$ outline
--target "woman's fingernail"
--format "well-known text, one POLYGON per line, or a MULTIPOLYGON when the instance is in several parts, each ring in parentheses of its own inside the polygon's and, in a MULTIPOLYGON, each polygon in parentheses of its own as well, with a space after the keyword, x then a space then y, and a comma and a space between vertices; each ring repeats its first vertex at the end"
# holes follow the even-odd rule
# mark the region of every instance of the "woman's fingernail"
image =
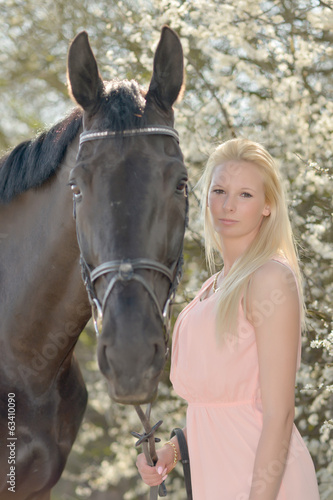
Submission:
POLYGON ((164 482, 168 476, 167 475, 167 474, 163 476, 162 479, 164 482))
POLYGON ((157 470, 158 474, 160 474, 161 475, 163 471, 163 469, 160 465, 160 468, 159 466, 157 470))
POLYGON ((165 475, 167 472, 167 467, 163 470, 162 474, 165 475))

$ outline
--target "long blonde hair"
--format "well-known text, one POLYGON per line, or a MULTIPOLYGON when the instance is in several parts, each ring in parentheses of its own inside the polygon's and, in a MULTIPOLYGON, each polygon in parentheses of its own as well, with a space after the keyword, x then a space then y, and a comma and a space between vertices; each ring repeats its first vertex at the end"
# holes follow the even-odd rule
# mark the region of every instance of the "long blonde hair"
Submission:
POLYGON ((304 304, 302 292, 302 282, 297 251, 293 236, 286 203, 278 168, 271 156, 262 145, 243 138, 236 138, 219 145, 210 156, 200 182, 202 189, 202 211, 204 222, 205 246, 207 263, 212 273, 215 268, 215 258, 217 253, 223 258, 220 236, 214 229, 209 208, 207 204, 212 177, 215 167, 230 161, 245 161, 254 163, 258 167, 263 179, 266 202, 270 207, 270 215, 263 218, 258 234, 245 253, 235 261, 224 280, 219 294, 217 320, 217 330, 222 336, 228 334, 236 334, 239 303, 243 296, 246 312, 246 294, 251 277, 255 271, 274 256, 279 255, 287 260, 295 274, 300 295, 301 315, 302 325, 304 321, 304 304))

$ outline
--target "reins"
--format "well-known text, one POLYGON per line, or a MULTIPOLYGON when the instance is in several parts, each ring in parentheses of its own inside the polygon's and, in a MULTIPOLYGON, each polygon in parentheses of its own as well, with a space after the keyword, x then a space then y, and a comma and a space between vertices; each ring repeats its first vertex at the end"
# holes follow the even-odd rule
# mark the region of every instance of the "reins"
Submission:
MULTIPOLYGON (((154 437, 155 431, 162 425, 163 421, 161 420, 156 423, 152 428, 150 424, 151 403, 149 403, 144 413, 140 405, 135 405, 134 407, 140 419, 144 429, 143 435, 132 431, 131 434, 135 437, 139 438, 135 445, 137 447, 141 445, 148 465, 153 467, 156 463, 158 459, 156 452, 155 443, 160 442, 159 438, 154 437)), ((154 486, 150 488, 150 500, 155 500, 159 497, 167 497, 167 491, 164 481, 158 486, 154 486)))
MULTIPOLYGON (((106 303, 117 282, 135 280, 141 283, 148 293, 154 303, 162 324, 165 344, 165 355, 167 358, 169 350, 168 345, 170 333, 171 304, 173 300, 182 275, 183 253, 183 247, 174 266, 170 268, 154 260, 143 258, 108 261, 91 270, 86 262, 81 249, 79 235, 77 230, 77 237, 80 250, 80 258, 81 272, 91 306, 94 326, 96 335, 100 335, 106 303), (168 295, 163 307, 161 307, 153 289, 137 271, 142 269, 155 271, 159 272, 169 279, 170 283, 168 295), (105 292, 101 303, 97 296, 94 283, 99 277, 114 272, 105 292)), ((160 125, 121 131, 106 131, 94 132, 86 131, 80 134, 79 151, 83 143, 88 141, 110 139, 120 137, 130 137, 138 135, 164 135, 172 137, 179 143, 179 136, 176 130, 171 127, 160 125)), ((154 437, 154 433, 161 425, 162 421, 157 422, 152 428, 150 423, 151 404, 148 404, 145 413, 139 405, 134 406, 144 428, 143 434, 131 433, 138 438, 136 446, 142 445, 148 465, 154 466, 157 461, 155 445, 160 439, 154 437)), ((167 493, 164 482, 158 487, 150 487, 150 500, 157 500, 158 496, 165 497, 167 493)), ((75 197, 73 197, 73 215, 76 220, 76 204, 75 197)), ((186 199, 187 197, 185 224, 187 223, 188 207, 187 190, 186 199)), ((187 451, 181 451, 182 458, 187 451)))
MULTIPOLYGON (((154 437, 154 433, 161 425, 163 421, 158 421, 152 428, 150 425, 150 418, 151 406, 150 402, 147 406, 146 413, 143 412, 140 406, 135 406, 135 408, 144 428, 144 433, 140 434, 135 432, 131 432, 132 436, 139 438, 135 445, 137 447, 142 444, 143 449, 148 465, 153 466, 155 465, 158 459, 156 452, 155 445, 156 442, 160 442, 160 439, 154 437)), ((184 479, 187 497, 187 500, 192 500, 192 489, 190 469, 190 463, 187 444, 183 431, 179 428, 174 428, 170 437, 176 436, 179 444, 182 466, 183 464, 184 479)), ((167 497, 167 492, 164 481, 158 486, 150 488, 150 500, 155 500, 159 497, 167 497)))

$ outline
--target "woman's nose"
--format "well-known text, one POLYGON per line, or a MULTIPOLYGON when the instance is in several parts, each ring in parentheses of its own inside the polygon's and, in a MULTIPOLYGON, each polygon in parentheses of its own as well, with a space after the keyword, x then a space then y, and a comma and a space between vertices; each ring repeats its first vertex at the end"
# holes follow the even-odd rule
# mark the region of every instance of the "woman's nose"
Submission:
POLYGON ((235 209, 235 203, 233 199, 230 195, 227 195, 225 198, 223 206, 224 209, 228 211, 234 211, 235 209))

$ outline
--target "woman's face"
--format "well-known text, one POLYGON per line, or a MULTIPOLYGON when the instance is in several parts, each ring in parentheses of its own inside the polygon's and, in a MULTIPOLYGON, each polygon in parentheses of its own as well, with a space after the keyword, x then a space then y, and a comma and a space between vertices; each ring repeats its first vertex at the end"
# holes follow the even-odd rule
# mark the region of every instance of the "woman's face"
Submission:
POLYGON ((254 163, 241 160, 229 161, 220 165, 216 166, 213 172, 212 179, 208 194, 208 206, 210 210, 213 226, 216 232, 221 236, 222 240, 240 238, 244 241, 250 244, 258 233, 263 217, 270 215, 270 208, 265 199, 264 181, 259 169, 254 163))

